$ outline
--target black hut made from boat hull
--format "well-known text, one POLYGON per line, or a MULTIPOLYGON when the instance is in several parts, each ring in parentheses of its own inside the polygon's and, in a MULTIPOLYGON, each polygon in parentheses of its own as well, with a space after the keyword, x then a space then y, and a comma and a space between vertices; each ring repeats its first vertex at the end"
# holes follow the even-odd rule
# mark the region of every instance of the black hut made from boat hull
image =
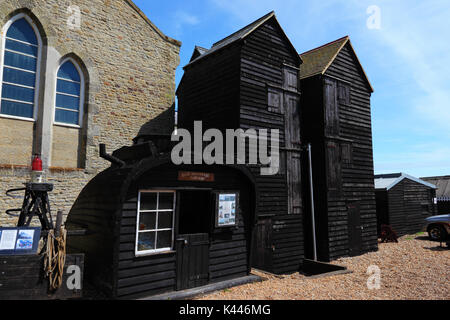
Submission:
MULTIPOLYGON (((84 188, 69 214, 66 224, 68 230, 78 230, 81 234, 68 237, 68 247, 70 252, 85 253, 86 279, 110 298, 121 299, 140 298, 168 292, 192 288, 248 275, 250 271, 252 228, 254 224, 256 191, 252 175, 243 168, 228 166, 175 166, 167 155, 136 159, 122 167, 114 165, 97 176, 84 188), (223 226, 219 223, 221 195, 235 195, 234 220, 223 226)), ((153 149, 144 144, 129 148, 153 149)))

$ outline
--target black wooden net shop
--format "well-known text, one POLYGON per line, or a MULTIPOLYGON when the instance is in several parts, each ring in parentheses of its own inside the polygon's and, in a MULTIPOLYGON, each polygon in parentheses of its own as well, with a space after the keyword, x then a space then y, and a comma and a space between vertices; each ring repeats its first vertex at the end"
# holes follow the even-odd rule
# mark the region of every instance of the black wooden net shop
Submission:
POLYGON ((257 218, 255 248, 253 266, 271 272, 279 274, 298 271, 303 260, 303 207, 301 191, 301 170, 300 111, 299 104, 300 100, 299 73, 301 59, 277 20, 275 14, 271 12, 240 30, 214 44, 210 49, 196 47, 190 63, 184 67, 184 74, 177 91, 179 106, 179 126, 191 131, 195 121, 202 121, 204 130, 212 128, 221 130, 232 129, 280 130, 280 169, 277 175, 261 176, 260 166, 254 165, 249 166, 260 191, 257 201, 257 218))
MULTIPOLYGON (((302 94, 301 99, 301 134, 303 143, 312 143, 312 153, 317 245, 317 253, 320 261, 329 261, 344 256, 355 256, 370 251, 377 250, 376 207, 373 176, 374 172, 371 113, 371 96, 374 91, 351 43, 350 38, 347 36, 301 54, 303 61, 300 72, 302 94)), ((304 185, 303 192, 306 211, 304 223, 305 237, 305 257, 312 258, 313 239, 311 222, 309 186, 307 179, 303 179, 304 185)))
POLYGON ((84 230, 84 235, 69 237, 68 244, 70 252, 83 252, 86 258, 86 278, 111 298, 126 299, 144 297, 162 293, 191 288, 245 276, 250 273, 250 253, 253 221, 255 217, 255 184, 250 174, 244 167, 224 166, 174 166, 168 154, 159 154, 154 143, 145 142, 116 151, 113 157, 104 154, 114 165, 94 178, 81 193, 70 212, 66 225, 69 230, 84 230))

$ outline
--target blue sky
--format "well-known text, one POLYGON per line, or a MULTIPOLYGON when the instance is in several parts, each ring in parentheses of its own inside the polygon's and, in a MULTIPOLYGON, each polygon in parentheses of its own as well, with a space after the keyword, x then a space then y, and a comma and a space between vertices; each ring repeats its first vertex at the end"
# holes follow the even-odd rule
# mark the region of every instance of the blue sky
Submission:
POLYGON ((183 1, 177 0, 159 1, 138 0, 134 1, 165 34, 183 42, 181 50, 181 63, 177 73, 177 85, 183 74, 182 66, 187 64, 195 44, 208 48, 214 43, 269 12, 275 10, 277 18, 299 53, 303 52, 349 34, 361 62, 375 90, 372 100, 375 168, 376 173, 405 172, 419 177, 450 174, 450 4, 448 0, 322 0, 286 0, 282 1, 266 0, 197 0, 183 1), (367 9, 375 4, 380 10, 380 29, 368 29, 367 20, 373 15, 367 9))

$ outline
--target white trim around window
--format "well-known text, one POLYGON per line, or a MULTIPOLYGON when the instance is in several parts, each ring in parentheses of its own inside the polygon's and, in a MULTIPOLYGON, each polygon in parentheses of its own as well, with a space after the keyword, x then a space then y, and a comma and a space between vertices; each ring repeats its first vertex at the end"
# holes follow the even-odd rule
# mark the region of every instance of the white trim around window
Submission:
POLYGON ((175 228, 176 197, 176 191, 170 190, 140 190, 138 196, 136 231, 135 254, 137 257, 141 256, 152 255, 160 253, 171 252, 174 246, 175 228), (139 250, 140 241, 139 240, 141 235, 146 233, 154 234, 154 249, 146 250, 139 250), (145 214, 155 215, 155 228, 150 227, 147 229, 141 229, 141 215, 145 214), (154 209, 144 209, 143 207, 142 194, 152 194, 156 195, 156 201, 154 209), (167 232, 171 231, 171 242, 170 246, 158 248, 158 233, 167 232), (172 209, 160 209, 160 196, 163 194, 171 194, 173 197, 172 209), (171 228, 159 228, 159 218, 160 214, 171 214, 172 220, 171 228))
MULTIPOLYGON (((83 124, 84 105, 85 101, 84 102, 85 96, 85 79, 84 74, 78 63, 71 57, 66 57, 68 58, 63 59, 58 66, 54 75, 55 80, 54 87, 53 115, 53 124, 59 126, 74 128, 82 128, 83 124), (68 94, 62 93, 57 92, 58 79, 69 82, 80 83, 80 98, 79 96, 80 101, 79 110, 78 125, 71 124, 58 122, 56 120, 56 109, 60 109, 62 110, 65 108, 56 108, 56 100, 58 94, 72 96, 68 94), (80 77, 81 82, 71 81, 67 79, 62 79, 58 78, 58 73, 61 67, 69 60, 75 67, 80 77)), ((73 109, 68 111, 74 111, 73 109)))
POLYGON ((39 105, 40 81, 41 62, 42 56, 42 41, 41 36, 38 29, 33 21, 29 16, 24 13, 19 13, 13 17, 5 24, 1 30, 0 37, 0 43, 1 47, 0 54, 0 105, 1 103, 2 92, 3 82, 4 64, 4 60, 6 49, 6 42, 7 38, 6 35, 11 25, 16 21, 23 18, 28 22, 34 31, 38 42, 37 59, 35 86, 33 112, 33 118, 22 117, 18 116, 5 115, 0 113, 0 117, 4 118, 34 122, 36 121, 38 113, 39 105))

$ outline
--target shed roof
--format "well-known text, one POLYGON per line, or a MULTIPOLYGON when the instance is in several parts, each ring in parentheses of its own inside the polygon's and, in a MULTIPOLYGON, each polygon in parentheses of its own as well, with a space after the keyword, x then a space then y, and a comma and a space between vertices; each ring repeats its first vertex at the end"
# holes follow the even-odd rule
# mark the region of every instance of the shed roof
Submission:
POLYGON ((303 61, 300 73, 300 78, 303 79, 311 77, 317 75, 321 75, 325 74, 328 69, 332 64, 342 49, 348 44, 353 52, 358 63, 360 67, 364 77, 368 84, 372 92, 374 91, 372 86, 361 64, 351 43, 349 36, 346 36, 331 42, 319 47, 306 52, 300 55, 303 61))
POLYGON ((134 139, 136 142, 140 137, 159 136, 171 136, 175 128, 175 105, 163 112, 153 119, 149 121, 140 128, 138 135, 134 139))
POLYGON ((375 177, 375 189, 384 189, 389 190, 405 179, 408 179, 436 190, 436 186, 432 184, 418 178, 409 175, 404 173, 393 173, 395 174, 391 174, 377 175, 375 177))
POLYGON ((433 184, 437 186, 437 190, 436 195, 439 201, 450 201, 450 176, 438 176, 436 177, 430 177, 420 178, 423 180, 433 184))
MULTIPOLYGON (((269 13, 250 24, 232 34, 221 40, 213 44, 212 49, 207 49, 199 47, 196 47, 195 50, 201 49, 206 50, 201 55, 190 61, 188 65, 184 66, 186 67, 197 62, 205 57, 226 47, 236 42, 245 38, 252 33, 261 26, 268 21, 273 18, 279 26, 274 10, 269 13)), ((289 42, 294 53, 298 52, 292 44, 287 36, 285 35, 286 40, 289 42)), ((299 56, 300 64, 302 59, 299 56)), ((284 32, 280 25, 280 29, 284 32)))

